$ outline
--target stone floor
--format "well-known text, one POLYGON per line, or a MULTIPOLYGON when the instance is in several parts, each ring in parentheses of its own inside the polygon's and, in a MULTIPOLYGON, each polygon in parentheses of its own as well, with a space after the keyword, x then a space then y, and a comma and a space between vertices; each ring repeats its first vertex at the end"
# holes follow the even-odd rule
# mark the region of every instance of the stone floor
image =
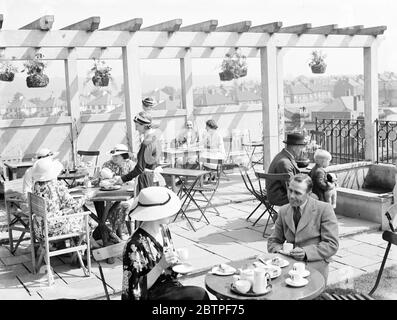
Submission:
MULTIPOLYGON (((214 202, 220 213, 219 217, 214 213, 208 212, 207 216, 211 223, 207 225, 203 222, 193 222, 198 231, 192 231, 185 218, 180 218, 170 226, 176 247, 186 247, 189 251, 189 261, 193 266, 195 272, 180 279, 182 283, 204 286, 205 273, 214 265, 257 255, 266 252, 267 238, 262 235, 267 216, 263 217, 256 226, 251 225, 259 213, 259 209, 249 222, 245 220, 248 215, 256 206, 256 201, 245 189, 238 174, 231 174, 230 181, 222 180, 214 202)), ((0 246, 0 299, 22 299, 31 300, 67 298, 80 299, 104 299, 104 290, 99 271, 97 262, 93 261, 91 277, 84 277, 81 269, 73 268, 63 256, 50 259, 55 275, 55 284, 51 287, 47 286, 45 274, 32 275, 31 269, 29 241, 25 241, 13 256, 8 249, 8 245, 0 246)), ((340 238, 340 247, 333 261, 330 265, 329 284, 343 282, 367 272, 378 270, 383 256, 386 244, 382 239, 378 224, 365 221, 338 216, 340 238)), ((106 281, 107 287, 112 299, 120 299, 122 264, 121 259, 117 259, 115 264, 109 265, 101 261, 106 281)), ((392 248, 386 266, 397 264, 397 250, 392 248)), ((188 217, 198 217, 197 211, 189 211, 188 217)), ((8 235, 3 232, 0 236, 5 239, 8 235)), ((267 235, 272 231, 270 226, 267 231, 267 235)))

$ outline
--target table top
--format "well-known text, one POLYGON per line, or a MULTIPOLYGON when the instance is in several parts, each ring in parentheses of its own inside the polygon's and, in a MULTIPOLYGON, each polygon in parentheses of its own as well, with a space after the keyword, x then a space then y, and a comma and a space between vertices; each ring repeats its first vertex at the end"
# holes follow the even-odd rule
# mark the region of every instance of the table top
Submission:
MULTIPOLYGON (((267 294, 256 297, 249 297, 236 294, 231 291, 230 287, 233 280, 233 275, 227 276, 220 276, 208 273, 205 278, 205 285, 207 290, 211 293, 226 299, 247 300, 308 300, 316 298, 325 288, 325 279, 320 273, 320 272, 306 265, 306 269, 310 271, 310 275, 306 278, 310 281, 306 286, 297 288, 288 286, 285 282, 285 279, 289 277, 288 273, 292 268, 293 263, 299 262, 291 258, 277 254, 264 254, 265 259, 270 259, 276 256, 280 256, 284 259, 288 260, 291 263, 286 267, 282 268, 282 272, 280 276, 275 279, 271 280, 272 290, 267 294)), ((245 265, 249 265, 258 260, 254 257, 228 263, 237 269, 245 265)))
POLYGON ((88 171, 84 170, 86 171, 79 171, 72 173, 63 173, 59 175, 58 174, 58 179, 77 179, 82 178, 88 175, 89 174, 88 171))
POLYGON ((163 149, 163 153, 175 154, 179 154, 193 152, 197 152, 206 150, 207 149, 197 146, 192 146, 188 147, 172 148, 169 148, 163 149))
POLYGON ((119 190, 106 191, 102 191, 99 187, 88 188, 80 187, 72 188, 71 195, 83 195, 85 192, 94 191, 94 195, 89 199, 92 201, 125 201, 130 199, 134 194, 133 188, 131 185, 123 184, 119 190))
POLYGON ((15 161, 16 162, 5 162, 4 165, 11 169, 16 169, 22 167, 29 167, 33 166, 34 162, 30 161, 23 161, 19 162, 15 161))
POLYGON ((177 168, 163 168, 163 171, 160 173, 163 175, 180 176, 193 177, 199 177, 209 173, 208 171, 202 170, 189 169, 177 168))
POLYGON ((262 141, 252 141, 250 142, 242 143, 243 146, 247 146, 254 147, 263 146, 264 142, 262 141))

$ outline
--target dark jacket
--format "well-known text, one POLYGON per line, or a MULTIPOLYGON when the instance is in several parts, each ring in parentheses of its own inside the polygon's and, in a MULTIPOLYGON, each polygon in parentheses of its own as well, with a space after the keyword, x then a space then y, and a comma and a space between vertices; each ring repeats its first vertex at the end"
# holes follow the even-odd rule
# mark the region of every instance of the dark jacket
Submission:
POLYGON ((332 188, 327 182, 327 174, 324 168, 318 167, 317 163, 312 169, 310 173, 310 176, 312 180, 313 184, 312 192, 317 195, 320 201, 326 202, 325 198, 324 193, 332 188))
MULTIPOLYGON (((280 153, 278 153, 272 161, 269 168, 268 173, 288 173, 291 177, 301 172, 300 171, 293 156, 288 153, 284 148, 280 153)), ((279 181, 266 181, 266 188, 269 201, 273 204, 279 206, 284 205, 288 203, 287 191, 286 187, 285 182, 279 181)))

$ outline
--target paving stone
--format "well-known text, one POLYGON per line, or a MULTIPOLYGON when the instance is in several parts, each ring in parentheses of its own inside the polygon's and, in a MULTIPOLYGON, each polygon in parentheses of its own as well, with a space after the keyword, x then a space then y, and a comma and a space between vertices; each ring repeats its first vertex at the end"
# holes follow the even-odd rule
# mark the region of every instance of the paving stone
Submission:
POLYGON ((21 276, 30 272, 21 264, 20 264, 15 265, 2 267, 0 269, 0 289, 6 289, 23 288, 22 284, 21 284, 17 278, 17 276, 21 276))
POLYGON ((333 256, 334 260, 339 262, 356 268, 360 268, 373 264, 377 261, 377 258, 370 258, 355 254, 351 254, 344 257, 339 257, 333 256))
POLYGON ((376 245, 384 244, 385 242, 382 238, 382 233, 380 232, 376 232, 378 233, 368 233, 355 235, 350 238, 352 239, 364 242, 371 244, 376 245))
MULTIPOLYGON (((18 279, 24 283, 22 284, 26 287, 30 294, 49 287, 48 282, 47 273, 38 273, 34 274, 28 273, 30 274, 18 275, 18 279)), ((60 277, 55 273, 54 274, 54 286, 57 286, 65 284, 64 283, 60 277)))
POLYGON ((0 258, 3 258, 13 256, 11 252, 9 251, 8 247, 4 246, 0 246, 0 258))
POLYGON ((232 238, 242 242, 248 242, 261 241, 265 238, 263 238, 261 233, 255 231, 250 229, 244 229, 240 230, 235 230, 221 233, 224 235, 232 238))
POLYGON ((372 245, 366 243, 362 243, 362 244, 350 247, 351 248, 345 249, 348 251, 357 254, 372 258, 375 256, 383 257, 384 253, 385 253, 385 249, 372 245))
MULTIPOLYGON (((62 264, 64 265, 54 266, 53 269, 58 276, 65 282, 68 284, 71 284, 77 282, 83 281, 87 279, 95 277, 96 276, 92 273, 90 277, 86 277, 82 269, 77 267, 72 267, 71 265, 67 264, 62 264)), ((115 263, 119 263, 117 259, 115 263)))
POLYGON ((339 245, 339 250, 341 249, 345 249, 362 243, 363 242, 359 241, 349 238, 343 239, 345 238, 341 239, 340 238, 339 245))
POLYGON ((353 289, 354 287, 354 281, 353 279, 365 273, 365 271, 349 266, 344 267, 346 268, 342 268, 332 271, 330 271, 328 277, 327 282, 327 286, 334 284, 338 284, 337 287, 340 288, 348 288, 353 289))
POLYGON ((31 296, 26 289, 24 289, 21 285, 21 288, 4 289, 0 289, 0 300, 41 300, 41 298, 37 295, 31 296))
POLYGON ((23 254, 25 255, 13 256, 5 257, 1 258, 2 262, 7 266, 24 263, 25 262, 31 261, 31 255, 29 254, 23 254))
POLYGON ((211 252, 204 248, 197 245, 193 245, 195 246, 188 247, 189 253, 189 262, 193 267, 196 272, 203 270, 209 270, 213 266, 218 264, 225 263, 229 262, 230 260, 224 258, 211 252))
POLYGON ((352 252, 347 250, 348 249, 340 249, 336 252, 335 256, 340 257, 344 257, 348 255, 352 254, 352 252))

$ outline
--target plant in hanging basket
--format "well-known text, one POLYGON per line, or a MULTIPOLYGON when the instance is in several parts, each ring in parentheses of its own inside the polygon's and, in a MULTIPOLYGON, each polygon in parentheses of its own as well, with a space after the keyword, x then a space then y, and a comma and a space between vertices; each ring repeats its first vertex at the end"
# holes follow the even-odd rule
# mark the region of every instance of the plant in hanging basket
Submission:
POLYGON ((49 79, 47 75, 43 73, 46 66, 46 62, 43 62, 44 55, 40 53, 37 53, 33 59, 26 62, 24 64, 25 69, 22 72, 26 70, 28 76, 26 79, 27 86, 30 88, 36 88, 45 87, 49 84, 49 79))
POLYGON ((324 73, 326 69, 326 65, 327 66, 325 62, 326 55, 324 53, 323 55, 321 51, 313 51, 312 54, 311 60, 309 63, 310 68, 311 66, 312 72, 313 73, 324 73))
POLYGON ((101 60, 94 59, 94 66, 91 68, 90 72, 92 81, 95 86, 104 87, 109 85, 109 81, 112 77, 111 76, 111 72, 112 68, 106 65, 105 61, 101 60))
POLYGON ((237 51, 232 54, 226 54, 221 66, 222 71, 219 74, 221 81, 228 81, 242 77, 247 76, 247 67, 246 56, 237 51))
POLYGON ((0 80, 3 81, 9 81, 7 82, 13 81, 15 74, 18 70, 16 66, 7 61, 0 63, 0 80))

